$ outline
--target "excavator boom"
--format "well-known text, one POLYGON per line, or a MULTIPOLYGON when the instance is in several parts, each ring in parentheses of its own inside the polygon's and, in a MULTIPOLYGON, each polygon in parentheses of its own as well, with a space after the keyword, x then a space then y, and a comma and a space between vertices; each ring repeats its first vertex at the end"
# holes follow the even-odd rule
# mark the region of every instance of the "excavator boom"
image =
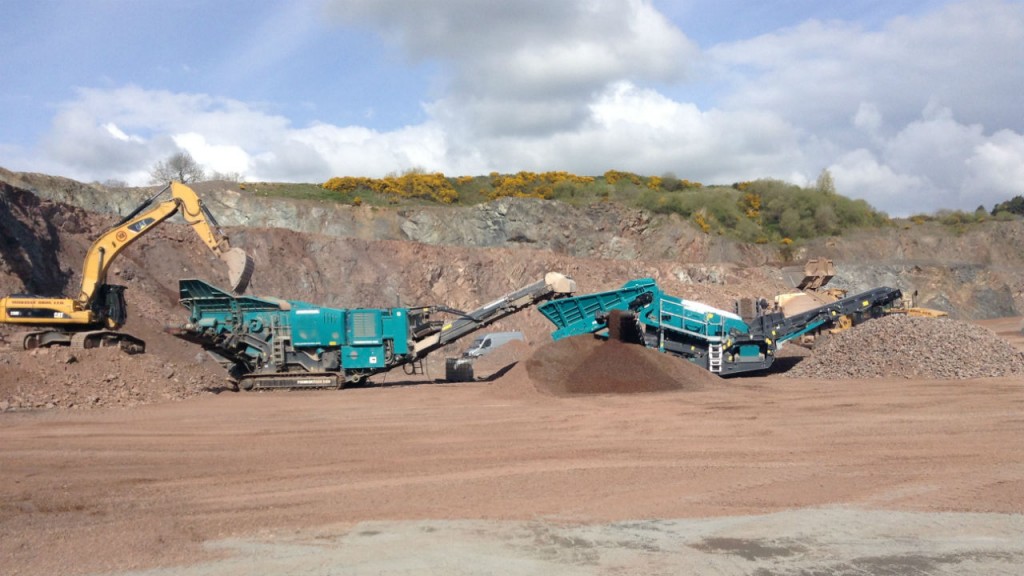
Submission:
POLYGON ((216 221, 193 190, 180 182, 173 182, 147 200, 116 225, 102 234, 91 246, 84 261, 81 289, 77 299, 82 308, 88 308, 96 296, 98 287, 105 284, 108 270, 114 260, 121 252, 154 227, 180 211, 185 221, 191 225, 198 236, 228 267, 229 281, 234 292, 241 293, 247 288, 254 268, 251 259, 240 249, 231 247, 227 236, 221 232, 216 221), (153 202, 170 188, 172 198, 153 206, 153 202))

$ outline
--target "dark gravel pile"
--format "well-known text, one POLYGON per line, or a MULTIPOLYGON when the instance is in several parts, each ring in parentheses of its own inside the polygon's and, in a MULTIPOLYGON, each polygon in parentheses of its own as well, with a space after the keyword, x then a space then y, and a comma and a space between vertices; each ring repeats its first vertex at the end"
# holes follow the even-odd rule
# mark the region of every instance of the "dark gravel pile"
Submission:
POLYGON ((784 375, 792 377, 823 379, 849 379, 894 377, 940 379, 961 379, 1008 376, 1024 374, 1024 355, 990 330, 962 321, 945 318, 924 318, 893 315, 866 322, 846 331, 832 335, 815 347, 813 353, 784 375))
POLYGON ((623 394, 680 390, 698 390, 710 384, 720 383, 720 379, 701 367, 673 356, 639 345, 597 339, 586 334, 543 345, 525 362, 526 371, 538 390, 559 396, 583 394, 623 394))

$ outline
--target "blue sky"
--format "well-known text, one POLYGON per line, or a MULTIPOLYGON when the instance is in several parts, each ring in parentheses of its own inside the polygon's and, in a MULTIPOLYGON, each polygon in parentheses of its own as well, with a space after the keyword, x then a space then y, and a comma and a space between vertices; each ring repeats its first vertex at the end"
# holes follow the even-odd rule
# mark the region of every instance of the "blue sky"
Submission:
POLYGON ((145 185, 152 165, 179 150, 187 150, 209 171, 241 174, 246 180, 318 182, 337 175, 383 176, 416 168, 456 176, 501 172, 562 170, 592 176, 613 169, 721 184, 767 177, 807 185, 828 168, 840 192, 897 215, 991 205, 1024 192, 1024 1, 1002 0, 892 2, 879 0, 743 2, 736 0, 490 0, 300 0, 296 1, 0 0, 4 20, 0 49, 0 166, 91 181, 118 180, 145 185))

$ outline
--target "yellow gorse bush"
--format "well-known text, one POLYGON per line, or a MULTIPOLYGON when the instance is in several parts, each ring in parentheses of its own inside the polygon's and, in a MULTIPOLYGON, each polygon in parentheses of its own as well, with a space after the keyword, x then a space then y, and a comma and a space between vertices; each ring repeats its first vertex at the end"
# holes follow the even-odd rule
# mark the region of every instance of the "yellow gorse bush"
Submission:
POLYGON ((595 178, 578 176, 562 171, 538 173, 521 171, 513 175, 503 175, 491 172, 490 179, 492 190, 488 197, 492 199, 504 197, 531 197, 545 199, 551 199, 554 195, 554 186, 566 182, 574 184, 588 184, 593 182, 595 178))
POLYGON ((448 205, 458 199, 458 194, 450 180, 441 173, 435 173, 427 174, 415 172, 411 172, 398 176, 390 176, 378 179, 374 179, 363 177, 333 177, 323 184, 323 188, 341 193, 349 193, 361 189, 368 189, 382 195, 393 197, 397 202, 397 198, 417 198, 428 199, 448 205))

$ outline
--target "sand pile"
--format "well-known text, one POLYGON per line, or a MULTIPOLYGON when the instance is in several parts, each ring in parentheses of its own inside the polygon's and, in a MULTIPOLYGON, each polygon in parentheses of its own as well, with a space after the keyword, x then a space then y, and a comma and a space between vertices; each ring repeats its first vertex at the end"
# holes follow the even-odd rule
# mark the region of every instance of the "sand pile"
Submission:
POLYGON ((597 339, 590 336, 579 336, 542 345, 500 380, 505 395, 515 391, 522 393, 539 392, 560 396, 587 394, 623 394, 680 390, 695 390, 719 381, 718 377, 695 365, 670 355, 638 345, 597 339))
POLYGON ((1024 356, 1009 343, 990 330, 967 322, 946 318, 924 318, 893 315, 866 322, 846 331, 832 335, 814 349, 811 355, 785 374, 791 377, 825 379, 846 379, 891 377, 945 379, 961 379, 1006 376, 1024 374, 1024 356))

